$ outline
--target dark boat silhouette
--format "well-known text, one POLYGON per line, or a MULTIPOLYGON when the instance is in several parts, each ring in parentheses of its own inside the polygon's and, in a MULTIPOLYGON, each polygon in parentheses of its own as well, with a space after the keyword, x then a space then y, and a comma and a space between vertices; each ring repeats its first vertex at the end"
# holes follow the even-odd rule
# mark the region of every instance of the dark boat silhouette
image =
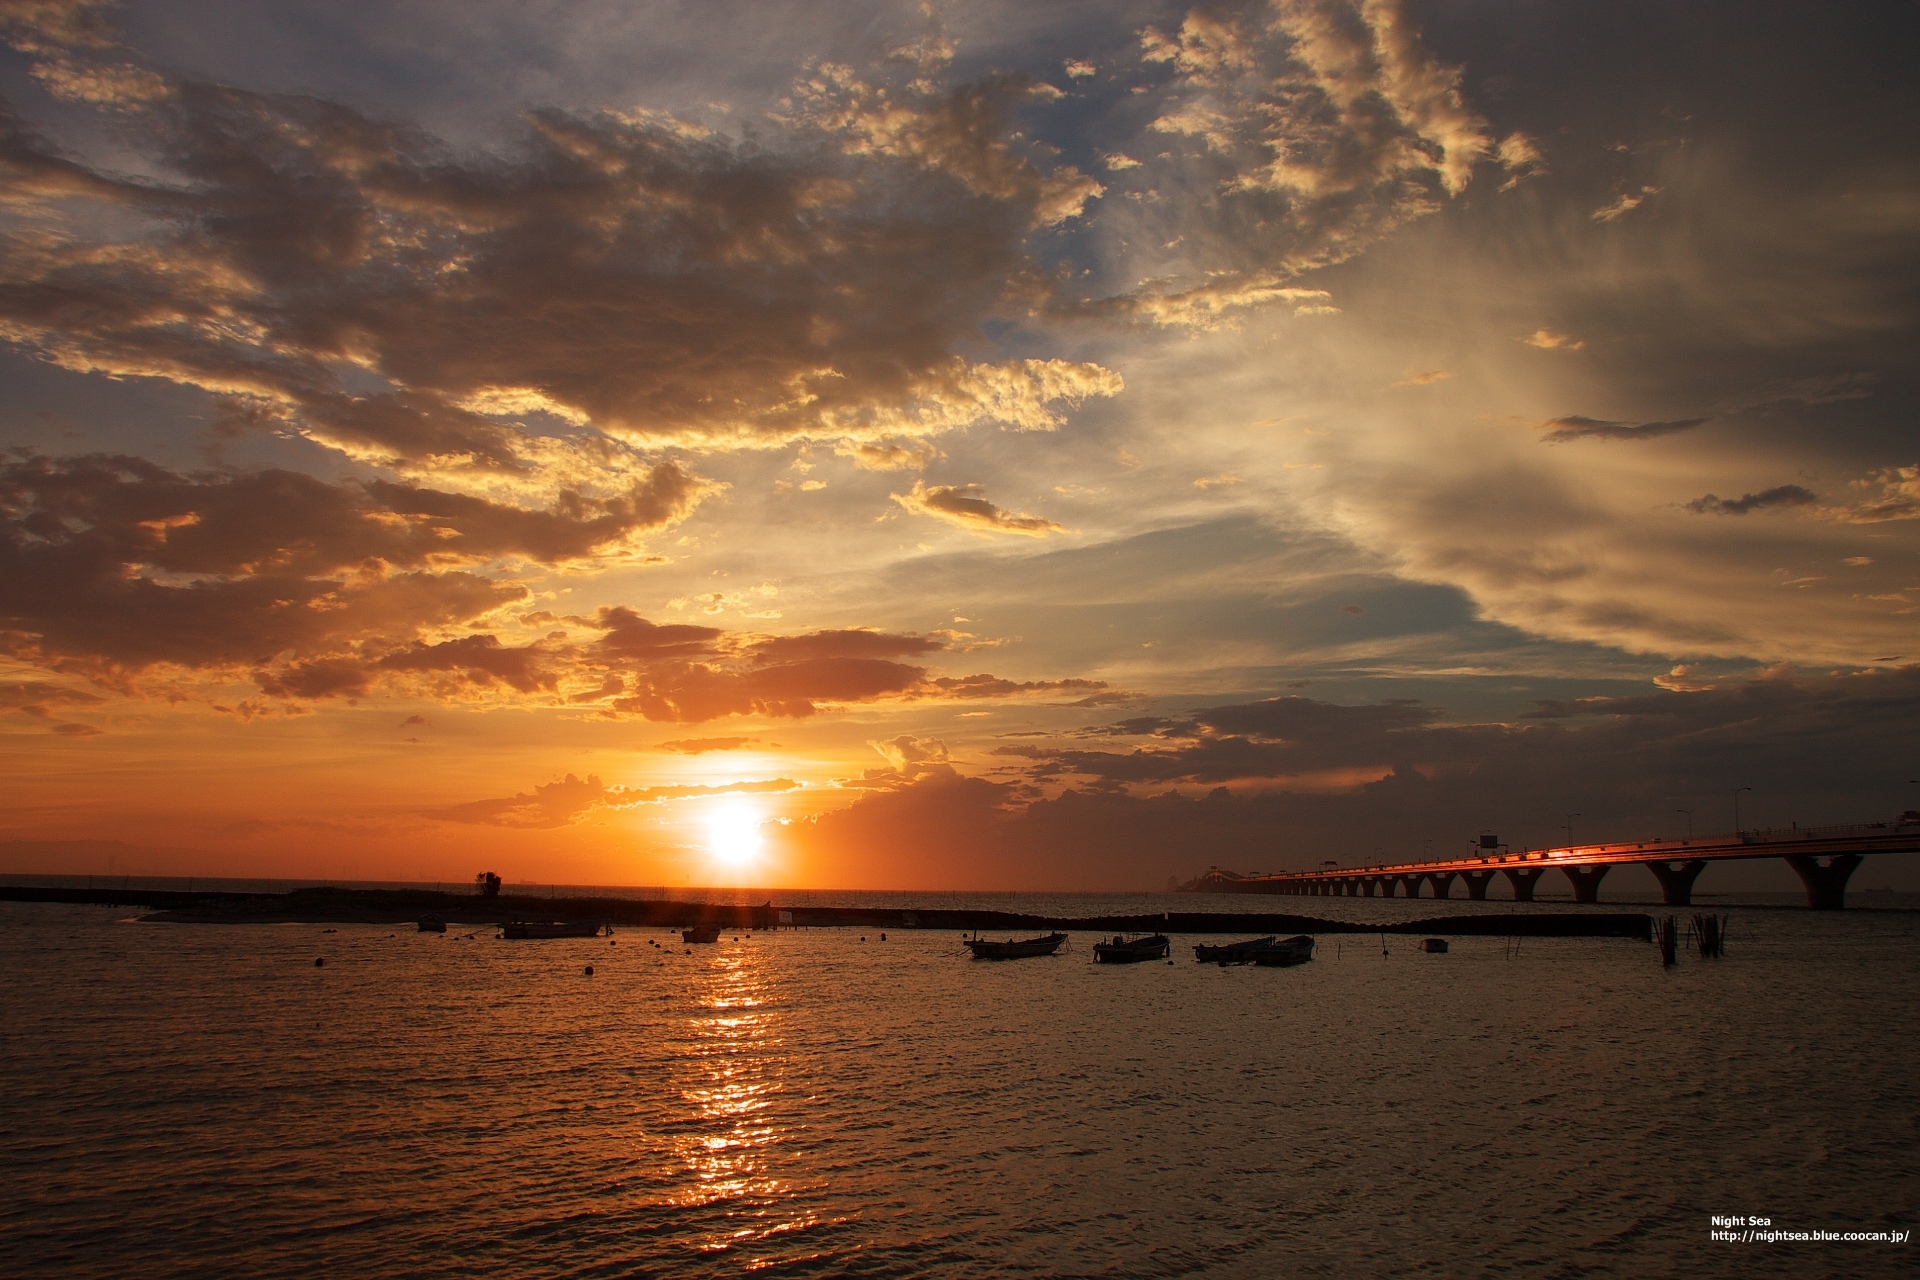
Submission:
POLYGON ((1312 937, 1305 935, 1298 935, 1257 950, 1252 955, 1253 964, 1271 967, 1287 967, 1311 961, 1315 943, 1312 937))
POLYGON ((1094 944, 1095 963, 1134 963, 1165 958, 1170 950, 1170 941, 1165 935, 1157 934, 1129 940, 1121 936, 1094 944))
POLYGON ((1066 933, 1057 932, 1046 935, 1022 940, 995 941, 976 939, 965 940, 975 959, 993 959, 998 960, 1053 955, 1067 938, 1066 933))
POLYGON ((429 914, 419 918, 417 922, 417 932, 446 933, 446 925, 444 919, 436 915, 429 914))
POLYGON ((1194 948, 1196 959, 1201 962, 1225 964, 1246 963, 1251 961, 1254 953, 1274 943, 1276 939, 1273 934, 1260 938, 1219 945, 1196 944, 1194 948))
POLYGON ((705 924, 682 930, 683 942, 689 944, 708 944, 717 943, 720 931, 720 924, 705 924))
POLYGON ((501 925, 501 937, 508 939, 542 939, 598 936, 604 927, 600 921, 513 921, 501 925))

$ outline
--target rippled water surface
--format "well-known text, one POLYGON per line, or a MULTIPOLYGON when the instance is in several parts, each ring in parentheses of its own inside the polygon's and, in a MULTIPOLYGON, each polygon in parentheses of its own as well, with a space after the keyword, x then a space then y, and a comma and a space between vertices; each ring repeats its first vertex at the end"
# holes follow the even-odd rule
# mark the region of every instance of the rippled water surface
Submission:
MULTIPOLYGON (((1914 1245, 1731 1245, 1708 1240, 1709 1214, 1763 1214, 1789 1229, 1876 1229, 1920 1224, 1920 917, 1908 913, 1735 910, 1729 958, 1662 971, 1652 946, 1619 940, 1456 938, 1448 955, 1421 954, 1409 938, 1324 937, 1315 963, 1293 970, 1197 966, 1180 938, 1172 965, 1092 966, 1089 934, 1051 960, 969 962, 949 932, 821 930, 733 937, 690 954, 668 933, 626 930, 612 939, 511 942, 363 926, 171 926, 131 923, 123 910, 0 904, 0 1274, 44 1276, 464 1275, 1295 1276, 1913 1274, 1914 1245)), ((1291 900, 1284 907, 1380 918, 1439 905, 1291 900)))

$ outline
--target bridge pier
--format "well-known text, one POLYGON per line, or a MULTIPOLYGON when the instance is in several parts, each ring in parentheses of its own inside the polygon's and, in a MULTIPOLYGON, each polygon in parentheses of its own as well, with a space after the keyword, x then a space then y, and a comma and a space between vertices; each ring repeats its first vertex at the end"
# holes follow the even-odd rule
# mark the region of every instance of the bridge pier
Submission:
POLYGON ((1572 883, 1577 903, 1592 904, 1597 902, 1600 883, 1611 868, 1610 863, 1585 866, 1566 865, 1562 867, 1572 883))
POLYGON ((1691 890, 1696 879, 1707 864, 1705 860, 1694 860, 1682 862, 1658 860, 1643 863, 1655 876, 1662 887, 1665 904, 1671 906, 1687 906, 1691 904, 1691 890))
POLYGON ((1489 885, 1496 872, 1491 869, 1480 871, 1466 871, 1461 873, 1466 882, 1470 900, 1485 901, 1489 885))
POLYGON ((1426 879, 1433 889, 1433 896, 1437 899, 1446 899, 1450 897, 1450 889, 1457 873, 1449 872, 1432 872, 1427 874, 1426 879))
POLYGON ((1846 885, 1851 875, 1864 859, 1858 854, 1832 855, 1823 865, 1815 855, 1797 854, 1786 856, 1786 860, 1805 884, 1809 908, 1817 910, 1843 910, 1846 885))
POLYGON ((1397 881, 1395 877, 1387 876, 1377 878, 1381 897, 1391 898, 1395 896, 1397 881))
POLYGON ((1513 887, 1515 901, 1530 902, 1534 901, 1537 882, 1546 869, 1543 865, 1529 869, 1516 867, 1502 868, 1503 873, 1508 877, 1513 887))
POLYGON ((1368 877, 1363 879, 1359 883, 1364 896, 1370 898, 1375 896, 1379 884, 1377 878, 1368 877))
POLYGON ((1425 877, 1419 874, 1405 875, 1398 877, 1405 888, 1405 896, 1409 898, 1418 898, 1420 886, 1425 877))
POLYGON ((1344 894, 1348 897, 1358 897, 1360 882, 1357 878, 1349 879, 1344 882, 1344 894))

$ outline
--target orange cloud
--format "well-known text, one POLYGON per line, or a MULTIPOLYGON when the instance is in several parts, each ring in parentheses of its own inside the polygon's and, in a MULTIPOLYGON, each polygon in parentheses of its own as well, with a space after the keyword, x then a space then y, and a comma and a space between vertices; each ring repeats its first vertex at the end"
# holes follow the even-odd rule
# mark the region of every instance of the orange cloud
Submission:
POLYGON ((910 512, 930 516, 950 524, 980 532, 1001 533, 1040 537, 1064 531, 1062 526, 1045 518, 1011 512, 998 507, 986 499, 984 490, 978 483, 955 486, 928 486, 917 480, 910 493, 891 495, 894 501, 910 512))

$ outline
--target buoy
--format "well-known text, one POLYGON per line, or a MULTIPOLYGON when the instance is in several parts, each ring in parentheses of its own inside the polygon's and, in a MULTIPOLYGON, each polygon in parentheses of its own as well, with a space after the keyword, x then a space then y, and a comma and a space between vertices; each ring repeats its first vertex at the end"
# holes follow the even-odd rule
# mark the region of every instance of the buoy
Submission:
POLYGON ((685 954, 689 955, 693 954, 689 948, 685 950, 685 954))
POLYGON ((887 935, 883 932, 880 936, 880 941, 887 941, 887 935))
POLYGON ((325 961, 323 957, 321 958, 316 958, 314 962, 314 967, 319 968, 324 967, 325 961))
POLYGON ((584 971, 584 976, 591 977, 594 975, 594 967, 590 964, 585 966, 584 971))

